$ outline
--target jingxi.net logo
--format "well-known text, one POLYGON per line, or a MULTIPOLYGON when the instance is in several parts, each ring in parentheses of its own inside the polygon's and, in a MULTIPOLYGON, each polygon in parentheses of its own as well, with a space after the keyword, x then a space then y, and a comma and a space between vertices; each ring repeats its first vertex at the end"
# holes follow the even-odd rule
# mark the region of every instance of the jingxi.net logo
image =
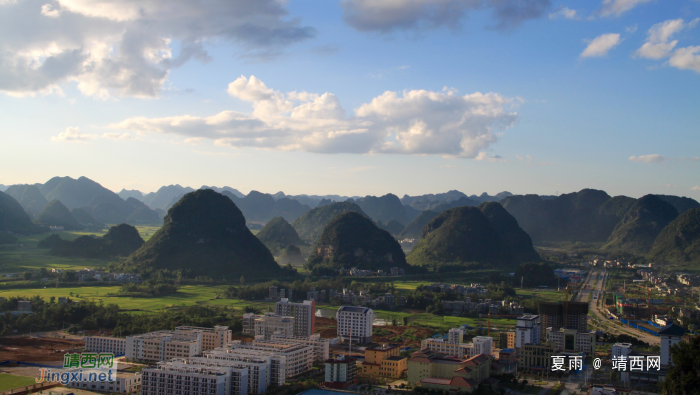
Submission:
POLYGON ((59 382, 64 385, 74 384, 86 382, 113 382, 116 378, 117 368, 117 364, 112 353, 91 353, 73 354, 69 353, 64 355, 64 361, 63 368, 40 368, 41 373, 40 377, 36 379, 36 383, 49 382, 59 382))

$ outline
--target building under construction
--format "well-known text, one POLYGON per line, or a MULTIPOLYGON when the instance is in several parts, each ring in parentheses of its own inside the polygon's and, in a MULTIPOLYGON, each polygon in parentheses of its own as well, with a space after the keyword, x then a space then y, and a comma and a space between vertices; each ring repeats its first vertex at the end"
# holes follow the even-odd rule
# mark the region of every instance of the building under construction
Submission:
POLYGON ((557 331, 563 327, 572 327, 577 329, 577 332, 588 332, 587 324, 588 316, 588 303, 582 302, 576 302, 570 301, 568 302, 541 302, 539 305, 540 329, 542 339, 546 338, 546 329, 551 327, 553 331, 557 331))

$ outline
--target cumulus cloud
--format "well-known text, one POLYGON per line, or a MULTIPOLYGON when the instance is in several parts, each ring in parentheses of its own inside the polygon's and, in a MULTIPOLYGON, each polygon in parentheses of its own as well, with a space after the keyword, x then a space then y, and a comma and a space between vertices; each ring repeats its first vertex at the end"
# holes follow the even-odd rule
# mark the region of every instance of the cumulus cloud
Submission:
POLYGON ((485 152, 480 152, 474 159, 478 161, 500 162, 506 161, 505 160, 505 159, 498 155, 494 155, 490 156, 485 152))
POLYGON ((0 91, 12 94, 27 94, 50 91, 68 82, 76 82, 79 90, 86 95, 106 98, 112 96, 156 97, 173 69, 194 59, 204 62, 211 60, 204 44, 223 41, 235 44, 240 55, 268 57, 280 52, 285 46, 313 37, 316 30, 302 25, 300 20, 288 17, 283 0, 215 0, 200 2, 184 0, 26 0, 18 2, 3 0, 0 4, 0 69, 0 91))
POLYGON ((352 27, 359 31, 388 33, 394 31, 420 31, 445 27, 452 29, 458 29, 462 21, 470 11, 485 9, 491 10, 494 21, 494 27, 501 29, 508 29, 515 28, 527 20, 538 18, 545 14, 551 5, 551 0, 341 0, 341 7, 343 11, 343 20, 352 27))
POLYGON ((659 163, 663 162, 666 158, 658 154, 649 154, 651 155, 631 156, 627 159, 634 162, 643 163, 659 163))
POLYGON ((635 53, 636 57, 648 59, 668 59, 667 65, 681 69, 689 69, 700 73, 700 46, 692 46, 677 48, 678 40, 671 40, 675 35, 685 29, 693 28, 700 22, 700 18, 697 18, 687 23, 682 19, 668 20, 654 25, 649 29, 646 42, 635 53))
POLYGON ((387 91, 355 109, 348 118, 337 97, 331 93, 281 92, 268 87, 259 78, 242 76, 229 84, 228 93, 232 96, 251 103, 253 110, 250 114, 231 111, 224 111, 208 117, 198 117, 187 115, 162 118, 129 118, 110 127, 142 134, 154 133, 179 135, 188 138, 213 139, 216 145, 324 153, 356 153, 431 154, 454 157, 474 158, 497 140, 501 132, 515 123, 518 115, 509 110, 517 101, 494 93, 458 95, 454 90, 448 89, 441 92, 414 90, 399 92, 387 91))
POLYGON ((562 19, 560 18, 569 19, 576 19, 577 13, 577 11, 566 7, 560 7, 556 12, 552 13, 549 14, 549 19, 562 19))
POLYGON ((638 6, 651 1, 652 0, 604 0, 598 14, 604 17, 613 16, 619 16, 624 13, 638 6))
POLYGON ((700 185, 696 186, 694 186, 691 188, 689 189, 695 191, 700 191, 700 185))
POLYGON ((609 51, 620 43, 620 34, 614 33, 607 33, 599 36, 590 41, 588 45, 585 49, 580 55, 581 58, 592 57, 601 57, 607 55, 609 51))
POLYGON ((63 132, 59 133, 59 136, 51 136, 51 141, 60 142, 83 142, 95 139, 97 136, 93 134, 87 134, 80 132, 79 128, 75 127, 69 127, 63 132))

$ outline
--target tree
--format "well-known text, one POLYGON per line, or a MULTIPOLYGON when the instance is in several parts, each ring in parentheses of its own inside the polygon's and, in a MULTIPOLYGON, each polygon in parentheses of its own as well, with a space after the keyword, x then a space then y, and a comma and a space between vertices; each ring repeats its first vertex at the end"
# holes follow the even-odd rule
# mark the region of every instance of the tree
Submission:
POLYGON ((683 394, 695 394, 700 386, 700 353, 696 350, 700 349, 700 336, 695 336, 688 342, 681 342, 673 346, 670 351, 673 364, 670 369, 666 377, 661 384, 662 394, 668 395, 683 394))
POLYGON ((32 273, 28 271, 27 271, 23 273, 23 278, 26 280, 31 280, 32 276, 32 273))

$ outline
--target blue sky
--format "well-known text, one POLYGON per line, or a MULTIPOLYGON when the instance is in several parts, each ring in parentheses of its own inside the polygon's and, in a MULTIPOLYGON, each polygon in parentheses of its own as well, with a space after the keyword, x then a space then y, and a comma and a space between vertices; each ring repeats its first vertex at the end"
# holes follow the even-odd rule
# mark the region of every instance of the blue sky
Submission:
POLYGON ((306 0, 245 2, 239 0, 202 2, 149 0, 137 3, 120 0, 0 0, 0 33, 5 38, 0 45, 0 107, 3 111, 0 184, 43 182, 54 175, 87 176, 116 191, 124 188, 151 191, 166 184, 231 186, 242 191, 360 195, 435 193, 455 189, 468 193, 567 193, 588 187, 636 197, 652 192, 700 198, 700 25, 700 0, 608 0, 584 2, 539 0, 306 0))

